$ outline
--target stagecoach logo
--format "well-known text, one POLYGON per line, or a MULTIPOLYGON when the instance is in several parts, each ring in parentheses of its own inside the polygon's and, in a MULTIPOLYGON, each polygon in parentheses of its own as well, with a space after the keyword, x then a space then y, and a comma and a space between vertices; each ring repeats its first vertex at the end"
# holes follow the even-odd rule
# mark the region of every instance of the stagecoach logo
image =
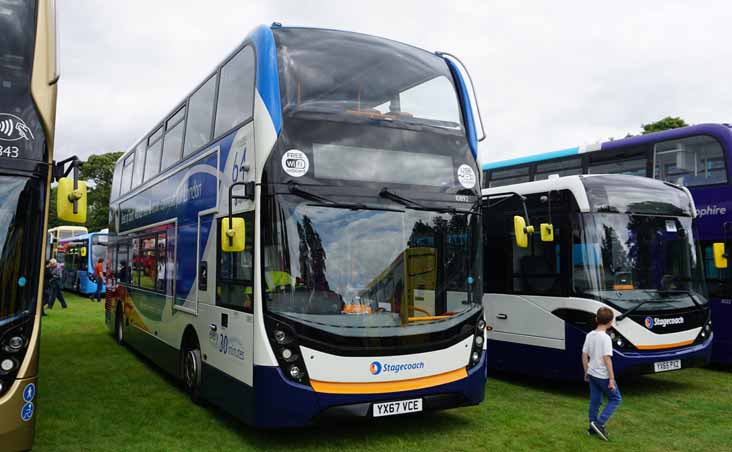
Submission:
POLYGON ((684 318, 680 316, 681 317, 669 318, 654 318, 650 316, 647 316, 644 322, 647 329, 653 329, 655 326, 664 328, 669 325, 680 325, 684 323, 684 318))
POLYGON ((33 140, 34 138, 31 130, 22 119, 14 115, 7 113, 0 113, 0 140, 4 141, 33 140))
POLYGON ((370 372, 372 375, 376 375, 380 374, 382 369, 382 364, 377 361, 375 361, 370 364, 370 372))
POLYGON ((306 174, 309 169, 309 160, 306 154, 298 150, 291 150, 284 153, 281 164, 284 171, 289 175, 293 177, 300 177, 306 174))
POLYGON ((463 164, 457 169, 457 174, 458 180, 463 187, 470 189, 474 187, 477 180, 476 175, 473 169, 469 165, 463 164))
POLYGON ((382 365, 379 361, 375 361, 370 364, 369 372, 373 375, 378 375, 383 372, 384 373, 392 373, 396 374, 402 371, 407 371, 411 370, 424 369, 425 365, 423 361, 407 363, 391 364, 386 363, 382 365))

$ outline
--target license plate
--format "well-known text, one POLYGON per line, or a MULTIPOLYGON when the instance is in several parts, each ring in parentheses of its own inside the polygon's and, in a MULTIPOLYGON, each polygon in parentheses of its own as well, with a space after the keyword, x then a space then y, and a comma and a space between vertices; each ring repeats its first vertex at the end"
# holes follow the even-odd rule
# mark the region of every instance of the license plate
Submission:
POLYGON ((409 400, 406 400, 390 402, 376 403, 373 406, 373 417, 379 417, 404 414, 409 413, 420 412, 423 410, 422 399, 413 399, 409 400))
POLYGON ((681 360, 670 360, 672 361, 655 362, 654 365, 655 372, 661 372, 681 369, 681 360))

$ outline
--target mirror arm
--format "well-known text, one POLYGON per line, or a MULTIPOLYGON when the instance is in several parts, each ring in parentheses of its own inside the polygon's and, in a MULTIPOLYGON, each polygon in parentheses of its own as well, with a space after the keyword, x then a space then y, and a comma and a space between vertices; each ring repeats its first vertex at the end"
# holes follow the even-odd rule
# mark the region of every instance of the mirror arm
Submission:
POLYGON ((495 207, 508 200, 514 197, 518 197, 521 201, 527 226, 530 226, 530 222, 527 209, 526 202, 526 197, 516 192, 506 192, 490 195, 483 195, 480 199, 490 200, 490 198, 497 197, 503 198, 491 205, 487 206, 487 208, 491 208, 495 207))
POLYGON ((228 208, 228 223, 229 229, 227 232, 227 236, 229 241, 229 245, 233 247, 233 235, 228 232, 232 230, 233 216, 233 199, 250 200, 254 200, 254 182, 237 182, 229 185, 228 208), (233 195, 233 189, 237 186, 241 186, 245 187, 245 195, 233 195))

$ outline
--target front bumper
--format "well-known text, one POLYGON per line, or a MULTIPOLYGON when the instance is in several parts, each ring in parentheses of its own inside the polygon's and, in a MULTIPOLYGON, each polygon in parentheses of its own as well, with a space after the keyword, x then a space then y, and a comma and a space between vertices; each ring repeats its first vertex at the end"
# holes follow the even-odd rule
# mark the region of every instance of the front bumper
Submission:
POLYGON ((651 373, 655 373, 654 363, 664 361, 681 360, 681 369, 692 367, 698 367, 706 365, 710 362, 712 350, 713 334, 703 342, 685 347, 666 350, 637 352, 627 352, 614 349, 613 364, 616 375, 635 375, 651 373))
POLYGON ((416 398, 423 398, 423 411, 432 411, 479 404, 484 399, 486 375, 486 351, 483 355, 479 364, 469 370, 467 377, 457 381, 424 389, 376 394, 335 394, 315 392, 311 387, 295 383, 286 378, 278 367, 254 366, 255 407, 251 421, 255 426, 265 428, 304 426, 315 421, 319 418, 335 416, 344 417, 372 417, 372 403, 383 401, 395 401, 416 398))

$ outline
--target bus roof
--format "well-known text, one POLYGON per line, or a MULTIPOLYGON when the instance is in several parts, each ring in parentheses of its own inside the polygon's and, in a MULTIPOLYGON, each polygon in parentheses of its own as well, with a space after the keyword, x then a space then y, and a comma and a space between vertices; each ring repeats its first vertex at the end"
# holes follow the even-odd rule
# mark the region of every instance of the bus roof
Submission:
POLYGON ((597 151, 608 151, 626 147, 639 146, 696 135, 710 135, 720 140, 728 150, 732 147, 732 132, 729 124, 721 124, 709 123, 667 130, 615 140, 595 143, 521 157, 499 161, 486 163, 481 166, 484 171, 555 159, 597 151))
POLYGON ((86 240, 90 239, 95 236, 106 235, 104 236, 108 235, 108 232, 90 232, 92 233, 87 233, 78 235, 76 236, 58 240, 59 243, 86 240))

